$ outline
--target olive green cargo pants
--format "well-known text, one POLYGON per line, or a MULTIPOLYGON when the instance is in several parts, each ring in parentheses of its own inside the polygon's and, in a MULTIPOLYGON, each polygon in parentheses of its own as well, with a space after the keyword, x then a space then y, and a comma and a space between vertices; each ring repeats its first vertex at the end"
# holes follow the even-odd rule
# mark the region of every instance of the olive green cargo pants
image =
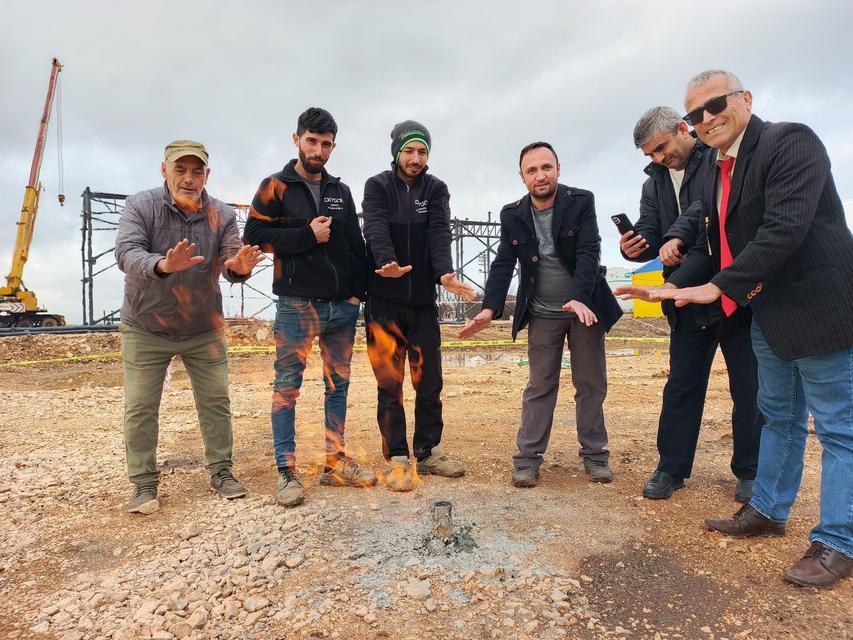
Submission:
POLYGON ((190 378, 205 449, 205 467, 213 474, 232 465, 232 430, 227 370, 226 343, 223 331, 216 331, 180 340, 171 340, 123 323, 120 327, 124 374, 125 401, 124 422, 124 435, 129 481, 137 485, 156 483, 159 476, 156 457, 159 428, 158 422, 160 402, 167 368, 173 356, 180 355, 190 378))

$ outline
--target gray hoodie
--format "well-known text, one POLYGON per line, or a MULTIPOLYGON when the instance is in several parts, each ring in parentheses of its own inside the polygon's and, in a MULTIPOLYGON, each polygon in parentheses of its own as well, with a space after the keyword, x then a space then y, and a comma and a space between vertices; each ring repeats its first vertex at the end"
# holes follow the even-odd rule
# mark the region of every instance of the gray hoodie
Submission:
POLYGON ((168 187, 164 186, 138 193, 127 198, 120 220, 116 239, 115 256, 119 269, 125 273, 125 287, 121 318, 123 323, 174 340, 195 336, 222 328, 224 323, 219 277, 223 275, 229 282, 244 282, 249 276, 238 277, 224 266, 224 261, 234 256, 242 244, 234 210, 229 206, 209 196, 205 190, 202 194, 202 207, 199 212, 185 214, 174 205, 168 187), (155 274, 154 266, 172 248, 184 238, 196 244, 196 254, 205 257, 205 261, 186 270, 162 276, 155 274))

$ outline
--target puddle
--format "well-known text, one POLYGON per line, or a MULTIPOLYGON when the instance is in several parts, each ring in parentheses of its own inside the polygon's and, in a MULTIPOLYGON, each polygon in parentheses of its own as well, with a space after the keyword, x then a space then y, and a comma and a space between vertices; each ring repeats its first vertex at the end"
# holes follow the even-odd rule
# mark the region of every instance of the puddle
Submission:
MULTIPOLYGON (((487 351, 479 353, 472 353, 468 351, 447 351, 442 354, 442 365, 455 366, 466 368, 471 368, 491 363, 509 363, 527 367, 529 363, 526 354, 516 352, 493 352, 487 351)), ((658 356, 665 356, 669 353, 664 350, 648 348, 617 348, 606 350, 606 357, 625 357, 651 355, 658 356)), ((570 355, 568 351, 563 351, 562 368, 570 368, 570 355)))

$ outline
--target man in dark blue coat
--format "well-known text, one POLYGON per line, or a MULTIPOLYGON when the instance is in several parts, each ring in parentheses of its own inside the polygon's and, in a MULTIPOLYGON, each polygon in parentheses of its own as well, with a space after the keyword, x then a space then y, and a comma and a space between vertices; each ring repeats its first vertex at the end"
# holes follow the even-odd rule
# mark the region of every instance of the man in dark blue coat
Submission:
POLYGON ((592 192, 559 184, 559 163, 552 145, 536 141, 522 149, 519 162, 521 177, 528 190, 527 196, 504 207, 501 213, 501 238, 497 255, 491 266, 481 310, 459 333, 462 338, 470 337, 501 316, 516 263, 520 265, 519 284, 512 333, 514 339, 518 331, 528 325, 529 380, 524 392, 512 481, 518 488, 535 486, 550 436, 559 385, 563 347, 567 339, 571 354, 572 378, 575 390, 577 432, 585 469, 593 481, 609 483, 612 479, 603 410, 607 389, 604 336, 622 313, 604 278, 604 270, 600 265, 600 242, 592 192))
MULTIPOLYGON (((644 497, 664 500, 684 486, 684 479, 691 476, 711 367, 719 344, 726 361, 733 407, 732 420, 733 450, 730 467, 738 480, 735 492, 735 501, 746 503, 751 496, 756 469, 762 420, 756 401, 758 384, 755 358, 752 352, 750 336, 751 311, 744 307, 731 317, 724 317, 718 303, 677 308, 670 302, 662 305, 671 326, 669 374, 664 390, 657 437, 657 446, 660 456, 657 468, 643 490, 644 497)), ((634 144, 653 161, 644 169, 648 177, 643 186, 639 217, 634 232, 625 233, 619 242, 623 255, 629 260, 644 262, 659 255, 664 265, 664 278, 676 272, 688 249, 695 244, 703 208, 701 199, 712 151, 692 134, 678 112, 668 107, 654 107, 643 114, 634 128, 634 144)), ((696 284, 706 281, 711 275, 710 271, 696 276, 696 284)))

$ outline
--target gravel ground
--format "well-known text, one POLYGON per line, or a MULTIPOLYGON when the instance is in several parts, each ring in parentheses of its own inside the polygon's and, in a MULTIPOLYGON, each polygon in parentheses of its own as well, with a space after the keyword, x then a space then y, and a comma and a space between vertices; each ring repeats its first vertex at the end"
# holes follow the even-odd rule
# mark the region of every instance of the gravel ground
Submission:
MULTIPOLYGON (((617 345, 609 360, 610 392, 606 406, 615 479, 609 486, 588 483, 577 455, 571 385, 565 380, 542 480, 534 490, 517 490, 508 483, 522 388, 527 376, 523 350, 446 351, 444 449, 468 465, 465 478, 422 478, 411 494, 394 494, 381 485, 372 489, 329 488, 318 485, 316 463, 322 452, 322 389, 317 358, 311 360, 299 406, 298 464, 309 493, 304 506, 286 511, 273 502, 275 475, 269 432, 270 354, 234 355, 231 360, 236 474, 250 489, 249 497, 228 503, 209 491, 189 384, 180 364, 175 364, 161 406, 161 510, 150 516, 131 517, 122 510, 128 496, 121 431, 122 393, 119 359, 77 360, 4 368, 0 383, 7 401, 0 452, 0 636, 10 638, 405 638, 849 638, 853 633, 853 585, 848 582, 832 593, 801 589, 782 582, 779 574, 805 551, 807 533, 817 517, 820 447, 810 441, 804 484, 785 539, 732 540, 704 531, 701 519, 733 513, 726 379, 722 361, 715 363, 694 475, 685 489, 663 503, 641 499, 640 490, 656 461, 654 438, 667 357, 642 342, 617 345), (448 545, 431 539, 431 505, 440 499, 453 502, 456 540, 448 545)), ((375 419, 375 383, 364 353, 355 354, 347 436, 350 453, 383 472, 375 419)), ((109 352, 108 336, 0 339, 0 362, 109 352)), ((506 338, 505 329, 496 328, 490 339, 506 338)))

